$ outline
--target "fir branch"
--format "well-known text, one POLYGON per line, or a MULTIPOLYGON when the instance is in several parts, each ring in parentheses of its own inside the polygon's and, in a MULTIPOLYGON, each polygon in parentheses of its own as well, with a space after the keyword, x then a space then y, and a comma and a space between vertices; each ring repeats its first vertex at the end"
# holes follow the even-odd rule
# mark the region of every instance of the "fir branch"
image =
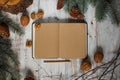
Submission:
POLYGON ((2 72, 4 71, 0 69, 0 80, 6 80, 5 72, 2 72))
POLYGON ((109 6, 108 7, 108 12, 109 10, 108 15, 111 19, 112 23, 114 23, 118 25, 119 25, 120 21, 120 11, 116 9, 118 8, 115 6, 115 1, 111 1, 111 2, 108 0, 106 0, 106 1, 109 6))
POLYGON ((83 14, 87 11, 88 7, 88 0, 76 0, 76 2, 82 14, 83 12, 83 14))
POLYGON ((18 65, 19 63, 17 56, 11 48, 11 41, 10 39, 6 39, 0 36, 0 42, 4 44, 0 44, 0 48, 1 46, 0 51, 0 71, 2 71, 2 73, 0 75, 0 80, 7 80, 5 79, 14 80, 20 80, 19 67, 18 65), (9 43, 10 45, 7 45, 3 43, 9 43), (5 77, 1 77, 3 74, 3 72, 5 77))
MULTIPOLYGON (((4 56, 8 56, 8 58, 10 58, 14 63, 15 61, 16 66, 19 62, 15 59, 17 59, 17 55, 12 53, 14 53, 13 49, 12 51, 11 48, 11 40, 7 39, 5 39, 2 37, 0 37, 0 45, 1 49, 0 47, 0 52, 2 52, 0 55, 4 56)), ((3 56, 2 58, 4 58, 3 56)))
POLYGON ((83 12, 83 14, 87 11, 88 7, 88 0, 73 0, 75 1, 71 0, 65 0, 64 3, 65 7, 64 7, 67 12, 68 10, 69 14, 73 7, 79 6, 78 7, 82 14, 83 12))
POLYGON ((96 6, 96 4, 98 0, 89 0, 89 2, 92 6, 96 6))
POLYGON ((22 28, 22 27, 19 26, 19 24, 15 23, 13 20, 2 14, 1 10, 0 12, 0 23, 4 23, 2 22, 6 23, 6 24, 12 32, 15 32, 19 34, 20 35, 24 34, 24 32, 22 28))
POLYGON ((76 2, 72 0, 65 0, 64 3, 65 7, 64 8, 66 11, 70 13, 70 12, 72 9, 72 8, 76 6, 76 2))
POLYGON ((110 17, 112 23, 119 25, 120 21, 120 9, 119 11, 117 6, 119 5, 116 3, 116 0, 89 0, 89 3, 93 5, 91 6, 93 6, 97 9, 96 10, 95 16, 97 21, 100 22, 104 20, 108 17, 110 17))
POLYGON ((107 16, 108 11, 107 8, 108 5, 107 4, 105 1, 106 0, 100 0, 98 1, 97 1, 96 5, 96 9, 95 16, 97 21, 100 22, 104 20, 105 20, 105 19, 107 16))

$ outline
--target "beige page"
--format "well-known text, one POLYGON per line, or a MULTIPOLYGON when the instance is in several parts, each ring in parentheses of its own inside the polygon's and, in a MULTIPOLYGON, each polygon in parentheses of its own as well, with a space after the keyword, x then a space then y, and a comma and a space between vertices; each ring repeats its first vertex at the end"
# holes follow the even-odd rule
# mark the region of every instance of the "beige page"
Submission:
POLYGON ((64 58, 82 58, 86 57, 87 49, 87 43, 86 45, 87 41, 86 30, 87 30, 86 28, 86 24, 84 23, 71 23, 65 24, 67 23, 61 23, 59 29, 60 27, 59 32, 60 30, 59 35, 59 50, 60 48, 59 53, 60 51, 59 56, 59 57, 64 58))
POLYGON ((58 49, 59 45, 58 47, 59 42, 57 41, 59 41, 58 38, 59 37, 58 28, 58 26, 59 28, 58 23, 42 23, 40 29, 39 30, 35 30, 35 41, 34 56, 36 58, 58 58, 59 51, 58 53, 59 49, 58 51, 59 47, 58 49))

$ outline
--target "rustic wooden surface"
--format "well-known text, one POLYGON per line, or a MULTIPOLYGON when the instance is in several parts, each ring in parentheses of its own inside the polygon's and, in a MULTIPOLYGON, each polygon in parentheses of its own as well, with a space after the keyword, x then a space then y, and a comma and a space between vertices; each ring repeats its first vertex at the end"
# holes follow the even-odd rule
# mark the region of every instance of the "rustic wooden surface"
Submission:
MULTIPOLYGON (((22 79, 20 80, 24 80, 25 75, 27 70, 30 69, 32 70, 37 80, 74 80, 74 78, 72 79, 70 76, 74 74, 76 74, 76 76, 83 73, 80 69, 80 67, 81 59, 71 59, 70 58, 71 62, 63 63, 43 63, 44 59, 36 59, 32 58, 32 48, 29 48, 25 46, 26 40, 28 39, 32 40, 32 35, 31 37, 32 31, 31 29, 33 21, 31 18, 29 25, 24 28, 25 32, 25 35, 21 36, 18 36, 18 35, 11 32, 11 38, 13 41, 13 49, 17 52, 18 52, 20 63, 20 70, 22 77, 22 79)), ((105 62, 109 61, 112 57, 112 52, 117 48, 119 43, 120 43, 119 39, 120 33, 120 28, 115 26, 111 24, 110 20, 108 19, 101 23, 96 22, 95 18, 94 17, 94 7, 93 9, 90 5, 89 8, 85 15, 85 18, 87 22, 88 26, 88 55, 90 56, 93 66, 94 67, 100 64, 95 64, 93 60, 94 51, 95 51, 97 45, 99 45, 103 47, 104 51, 104 55, 106 56, 103 61, 104 62, 105 62), (109 57, 108 55, 109 53, 109 57), (92 23, 94 24, 91 24, 92 23)), ((33 12, 35 11, 36 13, 39 9, 43 9, 45 14, 44 17, 44 18, 51 17, 57 17, 61 19, 68 18, 70 17, 63 9, 58 11, 56 8, 57 0, 34 0, 33 4, 27 9, 29 13, 29 15, 33 12)), ((12 15, 14 14, 7 13, 13 20, 19 23, 20 23, 20 19, 21 13, 17 15, 12 15)))

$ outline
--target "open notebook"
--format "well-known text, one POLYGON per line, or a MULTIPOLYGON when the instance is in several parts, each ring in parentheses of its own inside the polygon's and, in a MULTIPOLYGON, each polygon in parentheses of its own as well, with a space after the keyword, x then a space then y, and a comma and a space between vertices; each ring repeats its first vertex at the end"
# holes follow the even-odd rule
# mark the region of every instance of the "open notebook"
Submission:
POLYGON ((34 33, 33 31, 33 57, 36 58, 85 58, 87 53, 87 27, 85 23, 41 23, 41 27, 37 30, 33 29, 34 33))

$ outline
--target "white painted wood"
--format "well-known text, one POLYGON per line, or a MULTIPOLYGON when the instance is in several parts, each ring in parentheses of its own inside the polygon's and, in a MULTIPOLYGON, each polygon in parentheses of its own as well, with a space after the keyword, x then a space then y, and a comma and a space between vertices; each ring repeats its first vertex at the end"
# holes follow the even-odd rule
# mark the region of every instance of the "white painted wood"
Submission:
MULTIPOLYGON (((33 20, 31 18, 29 25, 24 28, 26 34, 20 37, 18 35, 11 32, 11 38, 13 42, 13 49, 18 53, 20 62, 20 70, 22 77, 22 79, 20 80, 24 80, 25 74, 27 70, 27 69, 31 69, 33 72, 37 80, 74 80, 74 78, 69 77, 75 73, 77 77, 79 74, 82 74, 82 72, 80 69, 80 67, 81 59, 69 59, 72 61, 68 63, 43 63, 44 59, 33 59, 32 56, 32 48, 28 48, 25 46, 27 38, 31 40, 32 38, 31 36, 32 32, 31 27, 32 29, 32 24, 33 20), (62 77, 61 79, 59 78, 62 77), (52 75, 54 76, 51 76, 52 75)), ((90 6, 89 7, 89 8, 85 15, 85 18, 87 22, 88 26, 88 55, 90 56, 93 66, 94 67, 98 65, 100 64, 98 64, 96 65, 93 61, 93 57, 96 47, 97 37, 98 39, 98 45, 102 46, 104 49, 105 59, 104 57, 104 62, 106 62, 111 59, 112 56, 111 57, 107 55, 112 55, 112 52, 118 47, 118 43, 120 43, 119 39, 120 33, 120 28, 115 26, 111 24, 109 19, 101 23, 97 23, 94 17, 95 9, 90 6), (96 30, 98 31, 97 33, 96 35, 96 30), (92 23, 94 24, 91 24, 92 23)), ((51 17, 57 17, 61 19, 68 18, 70 17, 68 13, 67 13, 62 9, 58 11, 56 8, 57 0, 32 0, 34 1, 32 5, 27 9, 29 13, 29 15, 33 12, 35 11, 36 13, 39 9, 43 9, 44 13, 45 13, 44 18, 51 17)), ((20 24, 20 20, 21 13, 17 15, 13 15, 9 13, 7 13, 12 19, 20 24)))

